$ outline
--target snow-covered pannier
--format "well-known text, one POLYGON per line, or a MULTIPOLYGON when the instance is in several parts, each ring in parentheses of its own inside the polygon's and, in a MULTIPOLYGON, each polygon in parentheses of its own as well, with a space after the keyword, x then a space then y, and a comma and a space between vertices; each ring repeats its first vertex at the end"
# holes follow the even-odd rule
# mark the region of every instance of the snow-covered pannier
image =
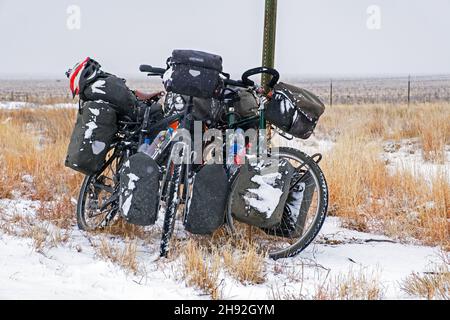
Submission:
POLYGON ((167 91, 188 96, 204 98, 210 98, 215 96, 219 93, 222 82, 219 75, 222 71, 222 59, 220 56, 204 52, 191 50, 174 50, 168 61, 169 68, 163 76, 163 83, 167 91))
POLYGON ((101 102, 89 101, 82 104, 78 114, 75 126, 73 130, 69 145, 65 162, 66 166, 83 173, 89 175, 96 173, 101 169, 105 161, 107 153, 110 149, 110 146, 113 142, 118 129, 117 122, 116 112, 111 104, 106 102, 101 102))
POLYGON ((320 117, 323 113, 325 109, 324 105, 316 95, 304 89, 280 82, 275 85, 273 97, 267 105, 265 109, 265 114, 267 121, 288 133, 298 138, 305 139, 309 138, 313 131, 320 117))
POLYGON ((133 118, 137 111, 136 112, 137 99, 133 92, 127 87, 125 79, 119 78, 111 74, 103 72, 99 72, 95 77, 80 93, 80 98, 84 101, 104 101, 112 104, 120 116, 126 115, 133 118))
POLYGON ((209 164, 202 167, 194 176, 192 195, 188 203, 188 207, 184 222, 186 230, 195 234, 210 234, 220 227, 224 222, 226 204, 228 193, 228 177, 222 164, 209 164))
POLYGON ((280 223, 283 215, 284 208, 289 192, 290 183, 294 172, 293 166, 284 158, 266 165, 254 165, 246 163, 241 168, 235 182, 235 188, 232 197, 232 205, 231 209, 233 214, 236 219, 242 222, 262 228, 272 228, 280 223))
POLYGON ((127 159, 124 163, 120 171, 120 187, 119 206, 121 215, 130 223, 144 226, 154 224, 156 220, 159 201, 159 187, 160 173, 158 165, 151 157, 144 153, 138 152, 127 159))
POLYGON ((311 204, 315 189, 315 182, 311 172, 306 172, 300 183, 297 184, 289 193, 285 204, 281 222, 273 228, 263 230, 267 233, 273 235, 290 238, 298 238, 303 234, 307 216, 311 204))

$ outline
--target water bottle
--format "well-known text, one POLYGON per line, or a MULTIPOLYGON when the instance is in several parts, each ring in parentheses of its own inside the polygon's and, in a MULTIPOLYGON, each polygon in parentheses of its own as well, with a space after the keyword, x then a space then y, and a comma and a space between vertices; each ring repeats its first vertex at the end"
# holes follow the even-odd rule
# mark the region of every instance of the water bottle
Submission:
POLYGON ((173 128, 169 127, 167 131, 165 131, 164 136, 160 138, 159 142, 155 149, 154 154, 153 152, 152 158, 155 159, 159 156, 172 139, 173 134, 174 130, 173 128))
POLYGON ((173 129, 169 128, 166 132, 166 130, 159 132, 151 144, 150 143, 150 139, 146 138, 143 144, 139 147, 138 152, 142 152, 146 154, 152 158, 155 159, 161 152, 170 141, 173 133, 173 129))
POLYGON ((150 139, 145 137, 144 142, 138 149, 138 152, 141 152, 146 154, 150 156, 150 139))
MULTIPOLYGON (((246 144, 239 140, 241 139, 238 139, 230 146, 229 153, 230 160, 233 159, 232 161, 234 165, 240 165, 245 163, 245 156, 246 152, 245 145, 246 144)), ((244 135, 244 131, 240 128, 237 128, 235 132, 236 135, 244 135)))

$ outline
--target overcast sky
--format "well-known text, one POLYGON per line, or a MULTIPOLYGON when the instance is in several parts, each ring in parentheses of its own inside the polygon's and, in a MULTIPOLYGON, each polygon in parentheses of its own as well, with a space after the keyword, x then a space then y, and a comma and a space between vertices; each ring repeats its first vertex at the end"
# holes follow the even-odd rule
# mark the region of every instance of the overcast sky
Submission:
MULTIPOLYGON (((261 64, 261 55, 264 0, 156 0, 144 1, 42 0, 38 1, 0 0, 0 76, 62 76, 65 70, 79 60, 87 56, 97 59, 107 71, 128 76, 138 75, 138 65, 144 63, 161 66, 174 48, 185 48, 209 51, 221 55, 224 60, 224 69, 235 74, 261 64), (80 7, 80 28, 70 29, 67 24, 73 16, 66 11, 71 4, 80 7)), ((450 74, 450 0, 278 0, 276 67, 284 74, 328 76, 335 75, 400 74, 450 74), (370 5, 376 5, 380 13, 368 10, 370 5)))

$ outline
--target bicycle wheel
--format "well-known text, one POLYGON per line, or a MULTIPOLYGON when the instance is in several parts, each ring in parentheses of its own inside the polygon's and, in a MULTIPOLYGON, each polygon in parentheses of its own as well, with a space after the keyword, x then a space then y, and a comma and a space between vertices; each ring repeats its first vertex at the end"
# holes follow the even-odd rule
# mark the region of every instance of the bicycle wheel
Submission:
POLYGON ((183 164, 175 164, 170 160, 166 170, 165 185, 162 186, 162 190, 165 190, 161 198, 161 199, 165 201, 165 210, 160 250, 160 257, 167 257, 169 249, 170 240, 174 231, 176 215, 178 210, 178 206, 180 201, 180 193, 182 177, 183 164))
MULTIPOLYGON (((263 229, 247 225, 239 222, 233 217, 233 213, 231 209, 233 204, 233 197, 229 197, 227 208, 227 222, 230 228, 235 235, 243 237, 247 237, 251 236, 251 241, 257 245, 261 250, 267 251, 269 257, 275 259, 291 257, 299 253, 310 244, 312 240, 316 237, 322 226, 326 216, 328 203, 328 190, 325 178, 320 168, 314 160, 303 152, 292 148, 280 147, 277 152, 272 153, 272 157, 277 156, 281 159, 287 159, 296 170, 291 186, 289 195, 301 200, 295 205, 286 203, 281 221, 278 226, 268 229, 263 229), (249 232, 245 231, 250 228, 249 232)), ((232 185, 230 193, 236 192, 236 178, 232 185)))
POLYGON ((77 206, 77 222, 79 229, 86 231, 90 231, 103 228, 109 225, 116 215, 119 208, 119 184, 118 171, 122 161, 121 157, 117 157, 113 154, 106 163, 102 171, 93 175, 86 176, 80 189, 77 206))

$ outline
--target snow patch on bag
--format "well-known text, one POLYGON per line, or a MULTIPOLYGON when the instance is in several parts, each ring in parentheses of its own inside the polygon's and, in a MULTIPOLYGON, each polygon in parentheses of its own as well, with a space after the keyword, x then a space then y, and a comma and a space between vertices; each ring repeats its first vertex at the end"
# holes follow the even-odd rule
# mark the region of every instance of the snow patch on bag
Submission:
POLYGON ((280 105, 280 110, 282 114, 286 114, 289 113, 292 108, 294 108, 294 106, 291 101, 287 99, 282 99, 280 105))
POLYGON ((97 140, 96 140, 94 141, 93 141, 91 146, 92 148, 93 154, 97 155, 99 154, 105 149, 106 145, 105 143, 97 140))
POLYGON ((244 197, 244 199, 249 206, 266 215, 266 218, 270 218, 274 212, 280 201, 280 198, 282 194, 282 190, 276 187, 275 188, 276 180, 281 178, 281 174, 277 172, 278 173, 274 173, 263 175, 258 175, 254 176, 251 180, 260 186, 256 189, 247 189, 248 193, 244 197))
POLYGON ((98 128, 97 124, 93 121, 91 121, 86 124, 86 126, 87 128, 85 132, 84 137, 86 139, 90 139, 92 137, 93 131, 94 129, 98 128))
POLYGON ((136 186, 135 187, 135 182, 139 180, 139 177, 132 173, 130 173, 128 174, 127 175, 129 179, 128 186, 127 185, 129 191, 130 190, 134 190, 136 186))
POLYGON ((100 111, 99 109, 89 108, 89 110, 93 115, 98 116, 100 112, 100 111))
POLYGON ((131 193, 129 197, 127 197, 122 206, 122 214, 125 216, 127 216, 131 206, 131 201, 133 196, 131 193))
POLYGON ((105 85, 106 81, 104 80, 98 80, 92 84, 91 87, 93 93, 105 94, 107 93, 99 88, 105 88, 105 85))
POLYGON ((299 190, 297 191, 293 191, 290 193, 290 197, 289 201, 286 201, 286 206, 289 208, 292 219, 295 223, 297 221, 301 208, 302 203, 303 201, 304 193, 306 185, 304 182, 302 182, 298 184, 299 190))

